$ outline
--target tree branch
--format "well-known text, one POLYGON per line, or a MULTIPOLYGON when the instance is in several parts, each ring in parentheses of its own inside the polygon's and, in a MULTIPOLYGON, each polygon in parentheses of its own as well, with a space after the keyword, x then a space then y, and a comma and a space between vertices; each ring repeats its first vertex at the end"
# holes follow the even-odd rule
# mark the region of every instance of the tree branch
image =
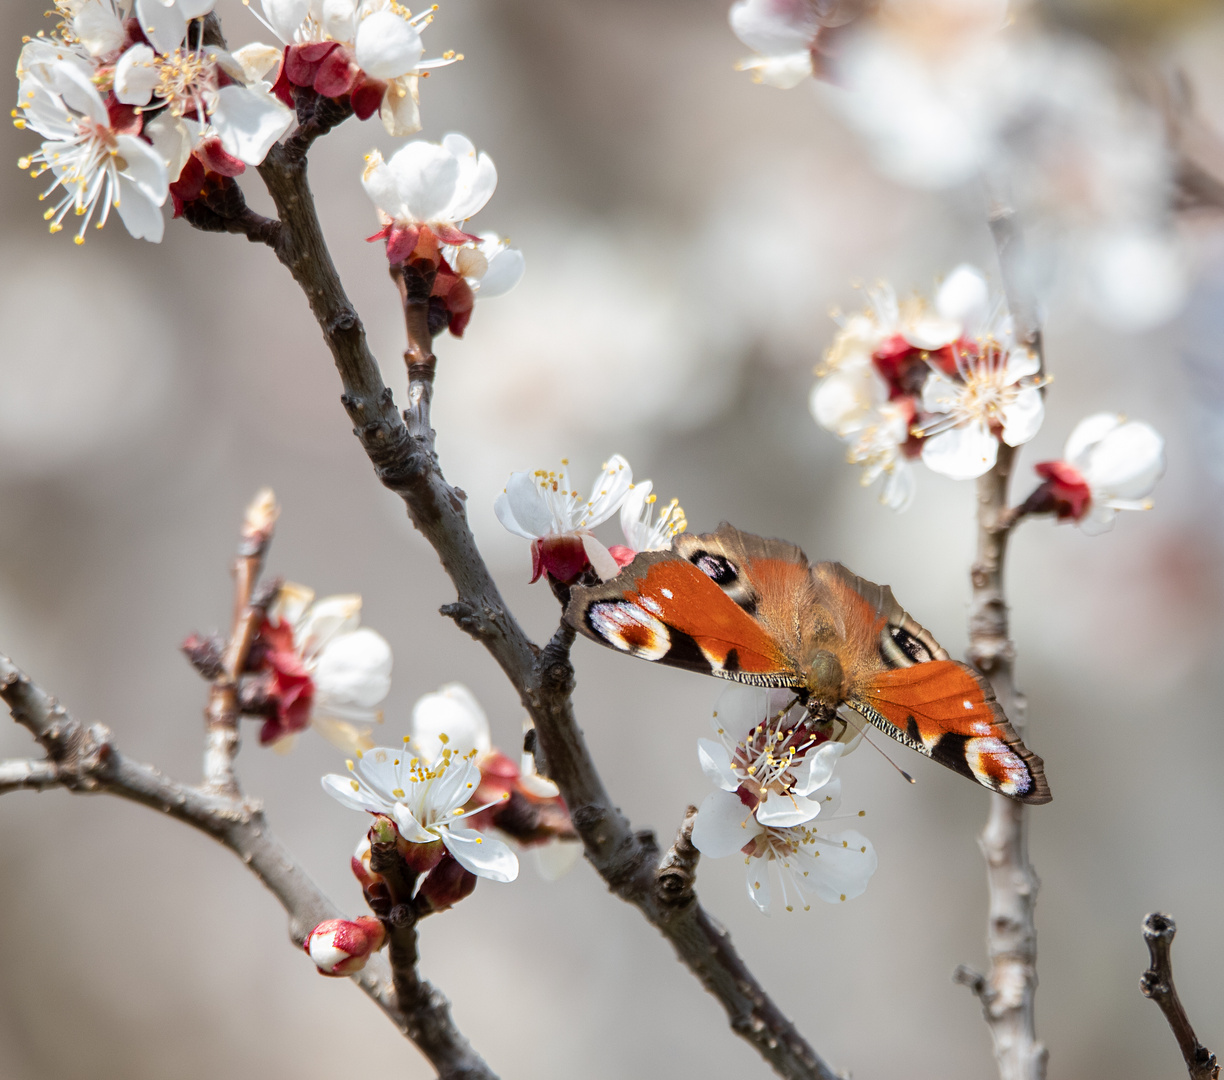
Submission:
MULTIPOLYGON (((7 657, 0 656, 0 695, 16 721, 26 727, 47 752, 48 763, 54 766, 60 785, 78 793, 109 793, 155 809, 210 835, 234 852, 280 902, 289 916, 290 938, 299 948, 311 930, 322 921, 345 916, 312 882, 269 828, 262 810, 256 803, 225 792, 190 786, 167 777, 151 766, 132 761, 113 747, 109 730, 101 724, 84 728, 57 701, 28 679, 7 657)), ((382 956, 375 956, 353 980, 428 1058, 442 1080, 482 1080, 493 1075, 454 1027, 445 998, 427 983, 419 980, 420 991, 405 1005, 398 1000, 392 986, 388 964, 382 956), (417 1035, 429 1031, 430 1039, 417 1039, 417 1035)))
POLYGON ((672 944, 681 960, 723 1005, 732 1028, 753 1045, 780 1075, 797 1080, 834 1080, 835 1075, 780 1012, 734 950, 729 937, 695 902, 677 909, 659 899, 655 889, 658 848, 651 832, 634 832, 605 789, 572 712, 573 671, 568 655, 574 632, 563 626, 542 651, 531 642, 507 608, 479 552, 466 519, 464 492, 448 484, 439 468, 429 416, 435 366, 427 320, 419 317, 420 266, 402 267, 408 329, 409 407, 401 418, 366 341, 363 327, 342 286, 323 237, 306 176, 305 157, 290 149, 295 137, 274 148, 259 168, 283 225, 274 251, 303 290, 340 374, 344 407, 381 483, 404 498, 412 522, 433 547, 457 591, 457 603, 447 609, 463 629, 482 643, 502 668, 532 718, 549 773, 562 792, 590 862, 619 897, 635 905, 672 944))
MULTIPOLYGON (((1036 1036, 1034 998, 1037 984, 1034 910, 1039 882, 1027 856, 1026 805, 992 792, 987 822, 978 841, 987 864, 989 903, 987 938, 990 971, 981 976, 962 966, 954 977, 969 986, 980 999, 991 1035, 1001 1080, 1044 1080, 1048 1053, 1036 1036)), ((1008 487, 1016 450, 1000 441, 996 465, 977 481, 977 548, 971 571, 972 594, 969 625, 968 661, 991 682, 996 696, 1017 731, 1023 733, 1025 702, 1014 686, 1014 646, 1010 639, 1003 576, 1008 537, 1017 516, 1008 509, 1008 487)), ((1018 342, 1033 350, 1044 369, 1038 306, 1027 284, 1020 248, 1021 240, 1011 207, 995 200, 989 216, 1018 342)))
POLYGON ((42 760, 14 760, 0 761, 0 794, 18 790, 32 790, 41 791, 61 785, 58 768, 53 762, 42 760))
POLYGON ((1141 993, 1155 1001, 1161 1009, 1177 1041, 1187 1067, 1190 1080, 1219 1080, 1220 1068, 1215 1055, 1198 1041, 1174 985, 1171 958, 1171 945, 1177 928, 1172 917, 1159 913, 1150 913, 1143 920, 1143 935, 1149 950, 1151 964, 1140 980, 1141 993))
POLYGON ((206 731, 203 776, 206 788, 234 796, 240 794, 234 770, 234 762, 240 746, 238 686, 254 637, 279 587, 262 590, 256 595, 255 589, 279 511, 271 490, 265 489, 258 494, 246 512, 238 553, 234 566, 235 598, 231 633, 223 655, 221 669, 213 680, 206 712, 206 731))

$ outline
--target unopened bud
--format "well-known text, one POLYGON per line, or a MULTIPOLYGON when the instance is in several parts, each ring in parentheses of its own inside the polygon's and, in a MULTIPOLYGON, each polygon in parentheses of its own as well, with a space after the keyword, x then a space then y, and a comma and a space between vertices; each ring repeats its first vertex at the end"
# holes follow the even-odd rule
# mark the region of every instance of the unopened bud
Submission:
POLYGON ((468 871, 447 853, 425 878, 417 894, 417 904, 426 913, 446 910, 473 892, 477 881, 476 876, 468 871))
POLYGON ((247 545, 257 550, 268 543, 279 514, 279 507, 271 488, 263 488, 247 508, 242 530, 242 536, 247 545))
POLYGON ((364 891, 369 891, 371 887, 382 882, 383 878, 370 869, 371 849, 371 843, 367 834, 359 843, 351 859, 351 869, 364 891))
POLYGON ((399 836, 399 831, 393 819, 387 815, 374 813, 371 827, 368 832, 366 840, 370 844, 376 843, 385 844, 395 843, 399 836))
POLYGON ((304 943, 304 949, 314 962, 321 974, 338 977, 351 975, 364 967, 370 954, 381 948, 385 940, 385 931, 378 919, 362 916, 355 920, 334 919, 325 921, 314 928, 304 943))

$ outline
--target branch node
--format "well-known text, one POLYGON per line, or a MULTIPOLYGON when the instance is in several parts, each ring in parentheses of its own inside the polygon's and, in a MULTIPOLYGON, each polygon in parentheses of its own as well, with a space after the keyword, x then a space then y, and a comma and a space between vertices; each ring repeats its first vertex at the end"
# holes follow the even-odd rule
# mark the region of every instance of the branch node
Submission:
POLYGON ((674 911, 686 908, 695 901, 695 877, 700 854, 690 840, 697 813, 697 806, 689 805, 675 841, 658 865, 655 875, 655 889, 658 900, 664 907, 674 911))
POLYGON ((1150 967, 1144 973, 1140 981, 1141 992, 1160 1007, 1178 1043, 1191 1080, 1219 1080, 1220 1068, 1215 1055, 1199 1042, 1175 988, 1171 960, 1171 945, 1176 932, 1176 926, 1173 917, 1154 911, 1145 917, 1142 925, 1143 935, 1149 949, 1150 967))

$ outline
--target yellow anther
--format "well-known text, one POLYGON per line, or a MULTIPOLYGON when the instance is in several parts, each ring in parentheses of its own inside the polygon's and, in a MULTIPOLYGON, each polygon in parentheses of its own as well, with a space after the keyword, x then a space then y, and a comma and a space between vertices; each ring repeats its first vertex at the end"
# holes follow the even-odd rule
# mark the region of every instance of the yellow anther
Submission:
POLYGON ((405 794, 404 789, 397 788, 392 790, 392 794, 397 798, 404 798, 405 794))
POLYGON ((444 746, 448 744, 450 740, 448 736, 444 733, 439 735, 439 740, 444 746))
POLYGON ((350 785, 355 792, 360 791, 360 786, 356 780, 351 780, 350 785))
POLYGON ((351 759, 346 759, 345 765, 349 771, 355 771, 355 762, 351 759))

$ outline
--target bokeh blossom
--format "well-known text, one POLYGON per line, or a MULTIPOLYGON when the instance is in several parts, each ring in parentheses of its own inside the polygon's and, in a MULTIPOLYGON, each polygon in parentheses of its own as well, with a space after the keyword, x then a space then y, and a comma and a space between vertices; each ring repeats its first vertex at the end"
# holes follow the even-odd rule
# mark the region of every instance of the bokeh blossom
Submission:
POLYGON ((1036 464, 1035 469, 1044 482, 1024 503, 1025 513, 1055 513, 1059 520, 1071 520, 1092 536, 1110 530, 1119 510, 1144 510, 1152 508, 1150 496, 1165 469, 1164 440, 1149 424, 1104 411, 1081 420, 1067 440, 1062 459, 1036 464))
POLYGON ((360 626, 361 597, 343 594, 315 601, 312 589, 286 582, 260 630, 252 655, 258 662, 256 686, 253 693, 266 717, 259 737, 262 744, 287 748, 293 735, 311 725, 338 748, 350 753, 370 748, 372 726, 383 721, 379 705, 389 692, 393 658, 387 641, 373 629, 360 626))

